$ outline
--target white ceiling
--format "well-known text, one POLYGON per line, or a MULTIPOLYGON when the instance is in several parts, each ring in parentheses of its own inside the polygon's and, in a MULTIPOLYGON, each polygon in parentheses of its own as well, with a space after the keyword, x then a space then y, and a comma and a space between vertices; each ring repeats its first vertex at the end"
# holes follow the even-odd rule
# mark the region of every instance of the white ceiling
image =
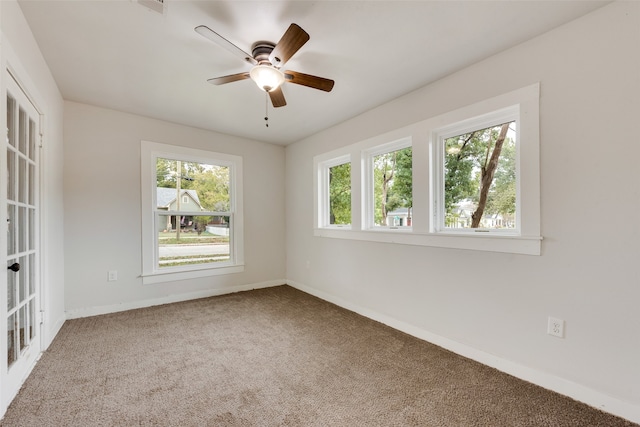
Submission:
POLYGON ((343 121, 594 10, 609 2, 588 0, 514 1, 206 1, 166 0, 165 14, 155 13, 134 0, 107 0, 41 1, 19 0, 22 9, 64 98, 75 101, 282 145, 294 142, 343 121), (292 21, 308 32, 311 38, 283 68, 334 79, 336 83, 332 92, 328 93, 289 83, 283 87, 288 105, 274 110, 269 103, 269 128, 265 127, 265 95, 250 79, 216 87, 206 82, 208 78, 246 71, 251 67, 237 57, 196 33, 193 27, 206 25, 245 51, 257 40, 277 42, 292 21))

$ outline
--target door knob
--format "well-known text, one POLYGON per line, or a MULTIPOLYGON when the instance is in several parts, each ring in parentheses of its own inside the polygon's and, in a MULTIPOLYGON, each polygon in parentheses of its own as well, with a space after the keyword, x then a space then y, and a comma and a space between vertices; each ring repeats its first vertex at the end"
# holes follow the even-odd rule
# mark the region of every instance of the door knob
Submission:
POLYGON ((20 269, 20 264, 16 262, 17 263, 15 263, 8 267, 8 269, 14 271, 14 272, 18 272, 20 269))

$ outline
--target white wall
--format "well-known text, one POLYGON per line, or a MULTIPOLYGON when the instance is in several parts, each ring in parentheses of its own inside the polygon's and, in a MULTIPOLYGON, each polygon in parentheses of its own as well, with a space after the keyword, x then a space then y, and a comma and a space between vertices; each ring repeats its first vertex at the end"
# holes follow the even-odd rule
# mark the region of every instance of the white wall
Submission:
POLYGON ((529 380, 640 423, 640 277, 636 264, 640 258, 640 227, 636 213, 640 211, 640 147, 637 125, 640 114, 640 2, 616 2, 584 17, 286 148, 287 181, 287 276, 291 284, 529 380), (388 244, 313 237, 312 164, 313 156, 540 81, 542 256, 530 256, 388 244), (566 320, 565 340, 545 334, 549 314, 566 320))
POLYGON ((15 71, 22 85, 44 117, 44 137, 41 161, 42 165, 42 183, 43 201, 41 208, 43 217, 42 230, 42 268, 44 308, 46 318, 44 334, 44 342, 45 348, 50 344, 65 320, 64 305, 64 264, 63 241, 64 236, 62 203, 63 199, 62 173, 63 169, 63 99, 18 5, 15 1, 0 1, 2 40, 2 78, 5 78, 4 67, 8 66, 15 71))
POLYGON ((235 291, 250 288, 284 283, 285 274, 284 225, 284 147, 277 146, 72 102, 65 102, 64 127, 65 139, 64 210, 66 277, 65 306, 69 317, 94 314, 235 291), (242 156, 244 173, 245 269, 243 273, 143 286, 141 278, 141 198, 140 140, 184 146, 242 156), (118 270, 118 281, 107 282, 108 270, 118 270))

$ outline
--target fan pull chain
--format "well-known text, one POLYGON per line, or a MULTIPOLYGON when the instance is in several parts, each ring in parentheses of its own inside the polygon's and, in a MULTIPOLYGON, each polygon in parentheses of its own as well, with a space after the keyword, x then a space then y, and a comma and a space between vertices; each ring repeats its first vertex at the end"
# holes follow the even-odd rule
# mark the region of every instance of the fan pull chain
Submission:
POLYGON ((265 116, 264 118, 266 127, 269 127, 268 120, 268 103, 269 99, 268 92, 265 92, 265 116))

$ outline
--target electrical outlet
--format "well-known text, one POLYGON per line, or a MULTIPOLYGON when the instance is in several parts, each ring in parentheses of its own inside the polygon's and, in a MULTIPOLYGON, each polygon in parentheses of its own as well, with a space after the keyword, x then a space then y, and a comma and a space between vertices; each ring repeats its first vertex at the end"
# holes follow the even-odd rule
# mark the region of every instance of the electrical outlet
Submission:
POLYGON ((547 333, 550 335, 555 336, 560 338, 564 338, 564 334, 565 320, 556 318, 550 316, 548 319, 548 324, 547 333))
POLYGON ((108 281, 117 281, 118 279, 118 272, 115 270, 110 270, 112 271, 108 271, 108 281))

